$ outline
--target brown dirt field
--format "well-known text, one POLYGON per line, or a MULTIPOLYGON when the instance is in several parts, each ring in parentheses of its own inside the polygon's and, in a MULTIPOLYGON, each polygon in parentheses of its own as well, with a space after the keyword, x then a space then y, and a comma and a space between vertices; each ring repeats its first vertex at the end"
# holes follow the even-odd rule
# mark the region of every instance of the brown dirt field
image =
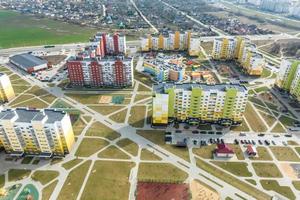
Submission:
POLYGON ((193 180, 190 184, 190 188, 192 195, 192 200, 220 200, 220 196, 216 191, 212 190, 199 182, 200 181, 193 180))
POLYGON ((51 55, 49 56, 43 56, 42 58, 46 60, 53 65, 56 65, 62 62, 66 57, 65 55, 51 55))
POLYGON ((287 176, 292 179, 296 180, 298 177, 297 178, 297 173, 296 173, 291 165, 287 163, 283 163, 279 165, 281 166, 280 167, 285 174, 287 176))
POLYGON ((139 182, 137 188, 137 200, 186 200, 190 199, 189 196, 189 189, 187 184, 182 184, 162 183, 157 183, 139 182))

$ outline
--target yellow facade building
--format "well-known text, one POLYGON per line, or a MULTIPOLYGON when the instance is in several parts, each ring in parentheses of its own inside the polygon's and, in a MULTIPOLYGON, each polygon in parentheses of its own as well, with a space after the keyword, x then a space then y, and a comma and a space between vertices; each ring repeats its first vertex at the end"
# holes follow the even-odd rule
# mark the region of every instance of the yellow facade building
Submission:
POLYGON ((41 157, 62 156, 69 153, 74 143, 74 136, 70 118, 68 114, 63 111, 60 111, 53 109, 35 110, 26 108, 6 109, 2 108, 0 112, 0 141, 6 152, 14 156, 22 156, 23 154, 36 155, 41 157))
POLYGON ((7 102, 8 102, 15 97, 15 94, 9 78, 6 74, 2 73, 0 73, 0 100, 2 103, 7 102))

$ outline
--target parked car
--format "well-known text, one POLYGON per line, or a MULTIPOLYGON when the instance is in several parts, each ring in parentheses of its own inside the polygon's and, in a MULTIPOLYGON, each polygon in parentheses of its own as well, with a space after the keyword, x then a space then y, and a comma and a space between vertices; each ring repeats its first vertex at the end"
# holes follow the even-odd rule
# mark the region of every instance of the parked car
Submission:
POLYGON ((266 145, 270 145, 270 142, 267 140, 264 141, 266 145))
POLYGON ((282 142, 284 146, 287 146, 287 143, 284 141, 282 142))
POLYGON ((193 130, 192 133, 195 134, 199 134, 199 131, 195 130, 193 130))
POLYGON ((237 146, 239 143, 240 142, 236 139, 235 138, 234 142, 237 146))
POLYGON ((260 140, 258 140, 259 144, 262 145, 264 143, 260 140))
POLYGON ((276 145, 275 141, 272 141, 272 144, 275 145, 276 145))

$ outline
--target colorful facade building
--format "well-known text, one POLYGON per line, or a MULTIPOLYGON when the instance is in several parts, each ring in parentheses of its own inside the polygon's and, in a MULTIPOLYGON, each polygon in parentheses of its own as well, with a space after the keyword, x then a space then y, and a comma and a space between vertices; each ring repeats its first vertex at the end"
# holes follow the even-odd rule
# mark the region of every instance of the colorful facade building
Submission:
POLYGON ((177 32, 161 33, 158 35, 149 35, 145 37, 141 38, 141 51, 145 52, 152 51, 186 51, 188 52, 190 56, 195 56, 199 55, 200 51, 200 46, 201 42, 200 37, 198 37, 194 35, 193 36, 191 32, 180 33, 179 31, 175 31, 177 32))
POLYGON ((292 95, 299 101, 300 101, 300 61, 290 60, 283 60, 281 63, 279 72, 276 79, 276 85, 280 88, 288 92, 292 95))
POLYGON ((15 97, 15 94, 9 78, 6 74, 2 73, 0 73, 0 102, 4 103, 5 102, 9 102, 11 100, 15 97))
POLYGON ((68 114, 62 111, 58 111, 53 109, 33 110, 25 108, 7 109, 0 109, 0 140, 6 152, 7 153, 14 156, 21 156, 24 154, 35 155, 43 157, 62 156, 69 153, 74 142, 74 136, 70 118, 68 114))
POLYGON ((81 86, 104 87, 127 87, 133 85, 133 62, 132 58, 123 57, 122 55, 118 57, 106 57, 101 59, 93 58, 85 58, 83 59, 79 57, 71 58, 67 63, 69 77, 70 81, 73 86, 81 86))
POLYGON ((229 38, 225 37, 227 38, 216 38, 214 41, 212 54, 212 58, 216 60, 236 60, 241 66, 247 74, 252 75, 256 75, 258 76, 262 74, 263 69, 265 65, 265 60, 262 54, 258 53, 258 52, 255 45, 250 42, 250 40, 243 38, 239 37, 233 38, 229 38))
POLYGON ((125 55, 126 53, 126 37, 125 35, 121 35, 117 33, 115 33, 112 35, 111 35, 104 33, 97 33, 91 41, 91 45, 90 50, 92 51, 91 53, 99 57, 103 57, 107 55, 117 55, 121 54, 125 55))
POLYGON ((180 84, 164 83, 162 84, 155 84, 153 87, 154 94, 153 99, 153 114, 152 123, 155 125, 165 125, 170 121, 174 120, 182 122, 186 122, 191 124, 208 123, 215 123, 223 125, 233 125, 240 124, 245 110, 248 97, 248 91, 245 86, 236 84, 228 84, 210 85, 198 83, 186 83, 180 84), (168 115, 168 120, 164 117, 168 115), (169 100, 162 100, 167 99, 169 100))
POLYGON ((144 70, 144 72, 151 74, 155 79, 156 81, 161 82, 171 81, 178 82, 183 80, 185 75, 185 66, 183 63, 183 57, 172 56, 168 56, 163 54, 158 54, 155 59, 145 60, 143 64, 144 70))
POLYGON ((67 65, 70 83, 74 86, 108 87, 127 87, 133 85, 133 59, 125 56, 126 52, 126 45, 125 36, 121 36, 117 34, 110 36, 106 34, 97 34, 91 42, 90 46, 86 47, 84 51, 80 52, 76 57, 72 57, 67 61, 67 65))

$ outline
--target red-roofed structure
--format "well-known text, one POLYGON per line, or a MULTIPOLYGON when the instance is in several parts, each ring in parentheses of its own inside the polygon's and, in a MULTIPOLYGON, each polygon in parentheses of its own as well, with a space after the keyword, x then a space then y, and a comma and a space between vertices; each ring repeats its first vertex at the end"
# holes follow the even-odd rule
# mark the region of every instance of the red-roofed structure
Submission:
POLYGON ((256 156, 257 154, 256 148, 251 145, 249 145, 248 144, 247 149, 246 151, 249 156, 256 156))
POLYGON ((233 157, 234 155, 235 154, 233 150, 229 145, 225 144, 217 144, 217 147, 215 151, 215 155, 218 157, 229 158, 233 157))

